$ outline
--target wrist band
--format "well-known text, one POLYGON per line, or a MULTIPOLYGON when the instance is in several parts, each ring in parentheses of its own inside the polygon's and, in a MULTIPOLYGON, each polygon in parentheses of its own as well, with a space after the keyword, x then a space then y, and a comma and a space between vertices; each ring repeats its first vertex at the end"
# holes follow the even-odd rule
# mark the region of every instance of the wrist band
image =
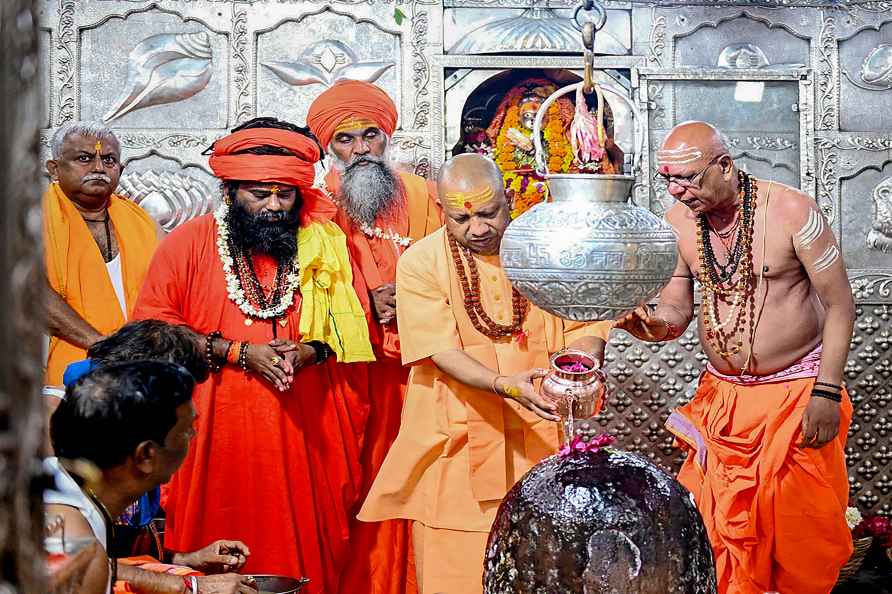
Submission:
POLYGON ((213 345, 214 340, 218 338, 222 338, 222 333, 219 331, 214 331, 205 336, 205 357, 208 367, 211 372, 216 372, 221 369, 222 365, 217 357, 214 356, 213 345))
POLYGON ((196 576, 183 576, 183 580, 185 592, 190 592, 193 594, 197 594, 199 593, 197 580, 196 576))
MULTIPOLYGON (((227 347, 224 358, 225 363, 234 364, 237 360, 233 355, 233 347, 237 344, 237 341, 229 341, 227 347)), ((236 348, 235 350, 236 354, 238 351, 236 348)))
POLYGON ((814 385, 817 386, 821 386, 825 387, 832 388, 841 392, 842 391, 842 387, 843 386, 825 382, 816 381, 814 385))
POLYGON ((248 351, 249 343, 247 342, 240 343, 238 362, 239 366, 247 373, 249 370, 247 360, 248 351))
POLYGON ((306 344, 314 349, 316 357, 315 364, 320 364, 326 361, 329 356, 331 352, 328 346, 324 342, 314 340, 308 342, 304 344, 306 344))
POLYGON ((827 390, 819 389, 812 389, 811 396, 823 398, 831 400, 835 402, 840 403, 842 399, 841 395, 827 390))
POLYGON ((495 375, 491 383, 491 391, 497 395, 502 396, 502 395, 498 390, 496 384, 499 379, 502 379, 506 376, 499 375, 495 375))

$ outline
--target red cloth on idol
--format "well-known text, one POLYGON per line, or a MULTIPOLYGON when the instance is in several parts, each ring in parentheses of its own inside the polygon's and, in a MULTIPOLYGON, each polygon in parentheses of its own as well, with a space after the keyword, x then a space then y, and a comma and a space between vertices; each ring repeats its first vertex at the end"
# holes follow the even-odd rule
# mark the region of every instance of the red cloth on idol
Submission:
POLYGON ((396 128, 398 114, 395 105, 386 92, 374 84, 356 80, 341 80, 319 95, 311 104, 306 117, 307 124, 325 148, 329 147, 337 127, 347 118, 365 119, 375 122, 386 135, 391 136, 396 128))
MULTIPOLYGON (((337 593, 339 576, 348 558, 349 522, 363 482, 359 453, 367 408, 365 364, 339 364, 332 358, 326 364, 307 367, 299 371, 289 392, 279 393, 260 377, 228 366, 195 389, 194 403, 198 414, 197 433, 185 462, 169 484, 165 545, 175 551, 193 551, 217 539, 239 539, 252 549, 244 573, 268 573, 310 577, 309 594, 337 593)), ((245 316, 227 296, 224 272, 217 253, 215 220, 209 214, 180 226, 162 242, 151 265, 134 312, 134 319, 152 318, 188 325, 202 335, 218 329, 229 339, 265 343, 273 339, 272 323, 261 322, 245 325, 245 316)), ((298 340, 300 301, 296 295, 296 304, 286 313, 287 326, 275 325, 278 338, 298 340)), ((271 283, 276 268, 270 258, 255 258, 255 267, 262 282, 271 283)))

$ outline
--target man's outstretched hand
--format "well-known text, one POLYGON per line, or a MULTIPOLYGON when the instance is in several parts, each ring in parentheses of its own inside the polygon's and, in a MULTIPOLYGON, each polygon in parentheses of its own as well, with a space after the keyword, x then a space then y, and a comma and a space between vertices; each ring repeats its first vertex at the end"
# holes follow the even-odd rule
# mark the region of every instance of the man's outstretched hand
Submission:
POLYGON ((173 560, 174 564, 187 566, 206 574, 218 574, 236 572, 244 566, 250 553, 249 548, 243 542, 231 540, 218 540, 203 548, 189 553, 178 553, 174 555, 173 560))

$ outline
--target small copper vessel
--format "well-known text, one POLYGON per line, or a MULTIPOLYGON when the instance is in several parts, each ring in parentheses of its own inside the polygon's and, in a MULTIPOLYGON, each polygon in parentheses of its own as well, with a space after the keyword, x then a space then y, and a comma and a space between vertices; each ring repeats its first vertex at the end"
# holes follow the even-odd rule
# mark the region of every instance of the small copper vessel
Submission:
POLYGON ((551 372, 543 379, 541 390, 542 396, 558 405, 557 413, 566 423, 569 419, 580 420, 588 419, 597 415, 600 410, 606 391, 606 376, 598 367, 598 362, 589 354, 583 351, 568 349, 553 354, 550 359, 551 372))

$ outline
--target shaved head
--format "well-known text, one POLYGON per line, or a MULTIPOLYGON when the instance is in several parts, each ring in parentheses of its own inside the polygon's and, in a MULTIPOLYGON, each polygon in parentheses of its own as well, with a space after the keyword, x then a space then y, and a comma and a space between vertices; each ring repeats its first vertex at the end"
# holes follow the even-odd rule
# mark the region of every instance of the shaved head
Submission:
POLYGON ((444 208, 448 208, 447 199, 448 194, 479 192, 482 188, 488 188, 492 190, 493 198, 500 197, 505 200, 502 174, 494 161, 481 155, 473 153, 467 153, 458 155, 445 162, 440 169, 438 179, 439 196, 444 208))
POLYGON ((672 174, 677 170, 689 165, 696 167, 705 163, 718 156, 729 152, 724 138, 720 131, 710 124, 700 121, 689 121, 676 125, 666 136, 657 155, 659 173, 672 174))
POLYGON ((456 156, 444 163, 439 171, 438 182, 439 198, 446 216, 446 228, 459 243, 473 252, 483 255, 490 255, 498 253, 502 235, 510 220, 502 175, 494 161, 479 154, 469 153, 456 156))
POLYGON ((724 135, 712 125, 701 121, 690 121, 679 124, 670 130, 657 153, 657 173, 666 181, 668 194, 697 214, 733 210, 737 201, 738 183, 737 169, 731 156, 724 135))

